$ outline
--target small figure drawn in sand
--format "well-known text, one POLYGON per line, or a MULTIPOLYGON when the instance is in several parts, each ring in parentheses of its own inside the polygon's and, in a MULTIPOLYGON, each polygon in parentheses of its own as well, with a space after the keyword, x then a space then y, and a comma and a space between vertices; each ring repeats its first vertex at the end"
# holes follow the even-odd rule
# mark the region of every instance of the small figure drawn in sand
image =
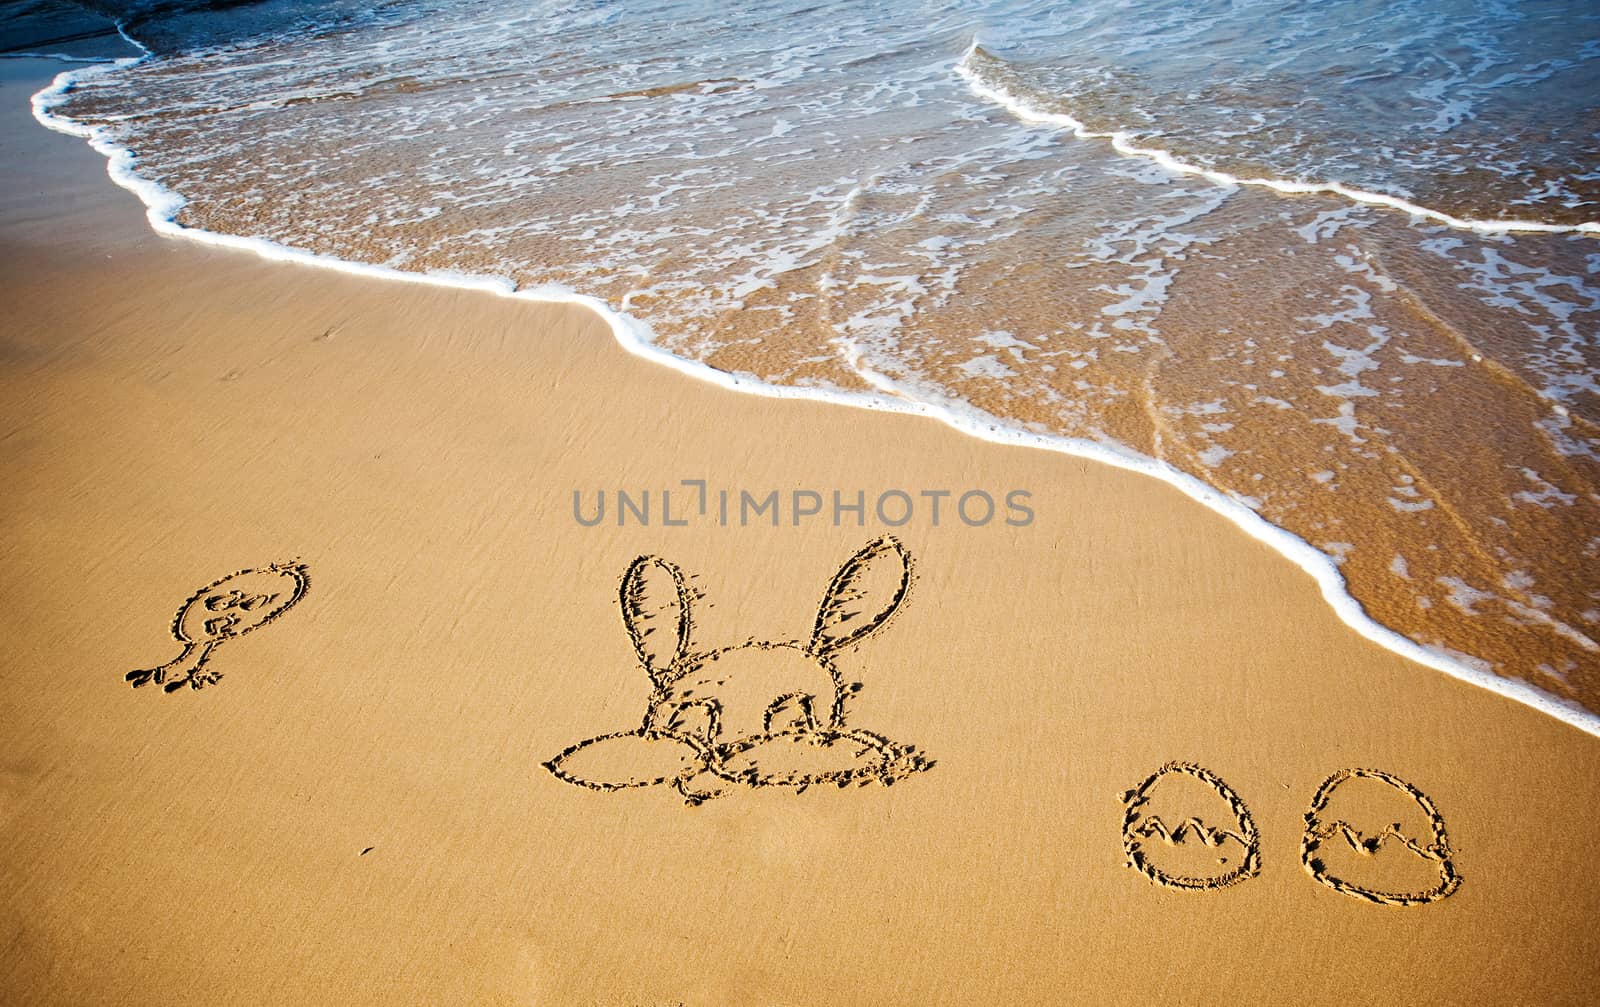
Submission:
POLYGON ((1369 769, 1340 769, 1321 784, 1306 815, 1306 827, 1301 846, 1302 864, 1317 882, 1349 896, 1384 905, 1413 906, 1443 900, 1461 886, 1443 821, 1432 801, 1414 786, 1391 774, 1369 769), (1351 822, 1374 823, 1359 827, 1351 822))
POLYGON ((1215 774, 1193 763, 1172 762, 1160 768, 1135 789, 1124 793, 1123 843, 1128 865, 1158 885, 1179 890, 1200 891, 1221 889, 1255 876, 1260 870, 1260 838, 1249 811, 1237 794, 1215 774))
POLYGON ((640 556, 629 565, 619 589, 623 621, 652 689, 639 728, 580 741, 543 765, 560 780, 599 791, 670 785, 692 806, 740 787, 788 787, 800 793, 812 786, 890 785, 935 764, 911 747, 847 725, 849 699, 862 685, 846 682, 833 659, 883 627, 903 602, 911 582, 911 557, 901 543, 888 535, 867 545, 843 564, 826 590, 808 640, 746 643, 714 650, 694 650, 692 644, 694 594, 678 566, 655 556, 640 556))
POLYGON ((176 658, 158 667, 127 672, 125 677, 135 688, 154 682, 170 693, 186 685, 196 689, 219 681, 222 672, 206 670, 212 651, 224 642, 260 628, 278 618, 305 595, 310 582, 305 564, 291 562, 233 572, 199 589, 181 605, 171 625, 171 634, 184 648, 176 658))

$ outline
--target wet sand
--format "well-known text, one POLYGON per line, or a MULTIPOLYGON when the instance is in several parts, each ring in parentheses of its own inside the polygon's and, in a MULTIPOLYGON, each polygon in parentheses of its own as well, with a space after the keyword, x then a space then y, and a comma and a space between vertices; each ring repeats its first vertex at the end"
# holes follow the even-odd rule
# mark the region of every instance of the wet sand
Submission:
MULTIPOLYGON (((34 126, 25 101, 56 65, 8 62, 0 92, 0 254, 11 308, 0 331, 0 637, 5 644, 0 755, 0 989, 21 1004, 749 1004, 1281 1002, 1586 1003, 1600 974, 1600 889, 1591 878, 1600 739, 1380 649, 1337 622, 1308 575, 1164 483, 1077 459, 980 443, 926 420, 725 393, 625 354, 593 313, 341 275, 157 237, 82 142, 34 126), (818 609, 842 563, 890 531, 916 571, 892 619, 830 657, 852 693, 847 728, 911 746, 933 763, 904 776, 806 788, 736 783, 695 807, 670 785, 599 791, 561 781, 543 765, 583 739, 640 728, 653 685, 624 623, 619 583, 636 556, 658 556, 694 578, 692 649, 815 639, 818 609), (687 478, 738 491, 1029 490, 1031 524, 781 522, 579 525, 571 494, 676 488, 687 478), (204 689, 130 688, 124 674, 177 658, 185 599, 228 574, 295 559, 309 583, 270 623, 216 644, 204 689)), ((882 578, 858 585, 879 608, 882 578)))

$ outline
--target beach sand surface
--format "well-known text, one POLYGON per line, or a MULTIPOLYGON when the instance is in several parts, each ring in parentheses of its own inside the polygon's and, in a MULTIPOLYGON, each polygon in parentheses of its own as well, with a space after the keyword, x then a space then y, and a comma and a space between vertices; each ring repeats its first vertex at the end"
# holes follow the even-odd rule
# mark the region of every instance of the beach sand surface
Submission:
POLYGON ((1593 877, 1600 739, 1383 650, 1340 623, 1307 573, 1162 482, 1080 459, 976 441, 928 420, 726 392, 625 353, 588 310, 345 275, 157 236, 83 141, 39 129, 26 103, 59 64, 0 62, 0 262, 7 294, 0 353, 0 999, 9 1004, 454 1004, 1591 1003, 1600 973, 1600 889, 1593 877), (892 530, 915 562, 915 578, 893 619, 832 658, 854 695, 848 725, 914 748, 934 764, 885 786, 743 787, 693 807, 667 785, 601 792, 560 781, 542 765, 584 739, 639 728, 652 687, 621 618, 618 583, 635 556, 659 556, 695 578, 693 649, 810 639, 820 603, 842 562, 888 530, 878 523, 578 525, 572 491, 677 489, 686 478, 749 491, 1029 490, 1036 519, 1025 528, 918 519, 892 530), (130 688, 123 675, 178 657, 173 617, 196 590, 236 571, 303 562, 310 585, 269 623, 216 645, 205 689, 130 688), (1139 862, 1160 878, 1243 875, 1227 887, 1160 884, 1128 864, 1123 835, 1159 811, 1167 830, 1196 817, 1219 845, 1144 837, 1139 862), (1316 818, 1318 871, 1302 863, 1302 837, 1320 785, 1333 781, 1316 818), (1130 813, 1123 796, 1172 761, 1204 767, 1159 778, 1130 813))

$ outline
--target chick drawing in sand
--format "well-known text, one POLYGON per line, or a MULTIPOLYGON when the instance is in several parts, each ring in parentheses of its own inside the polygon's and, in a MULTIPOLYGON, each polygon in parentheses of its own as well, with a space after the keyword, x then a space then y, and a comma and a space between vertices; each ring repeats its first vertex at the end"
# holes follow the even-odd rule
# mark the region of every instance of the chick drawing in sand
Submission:
POLYGON ((198 589, 180 606, 170 626, 171 635, 183 648, 179 655, 161 666, 127 672, 124 679, 136 688, 152 683, 171 693, 186 686, 197 690, 221 680, 222 672, 207 669, 212 652, 223 643, 247 634, 276 620, 304 596, 310 584, 306 565, 299 562, 286 562, 255 569, 243 569, 226 575, 198 589))

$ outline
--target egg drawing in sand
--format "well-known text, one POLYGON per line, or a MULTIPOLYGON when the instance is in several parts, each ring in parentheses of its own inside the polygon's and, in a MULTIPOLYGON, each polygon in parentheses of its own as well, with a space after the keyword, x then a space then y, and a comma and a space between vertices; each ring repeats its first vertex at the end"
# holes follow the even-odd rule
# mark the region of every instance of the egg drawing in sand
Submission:
POLYGON ((1159 886, 1192 891, 1215 890, 1255 877, 1260 869, 1260 844, 1257 829, 1247 807, 1232 788, 1210 771, 1193 763, 1172 762, 1160 768, 1135 789, 1124 793, 1123 843, 1128 865, 1159 886))
POLYGON ((1305 869, 1320 883, 1336 891, 1374 903, 1398 906, 1422 905, 1446 898, 1461 885, 1443 819, 1431 800, 1417 788, 1392 774, 1370 769, 1340 769, 1321 784, 1306 815, 1306 829, 1302 839, 1301 858, 1305 869))

